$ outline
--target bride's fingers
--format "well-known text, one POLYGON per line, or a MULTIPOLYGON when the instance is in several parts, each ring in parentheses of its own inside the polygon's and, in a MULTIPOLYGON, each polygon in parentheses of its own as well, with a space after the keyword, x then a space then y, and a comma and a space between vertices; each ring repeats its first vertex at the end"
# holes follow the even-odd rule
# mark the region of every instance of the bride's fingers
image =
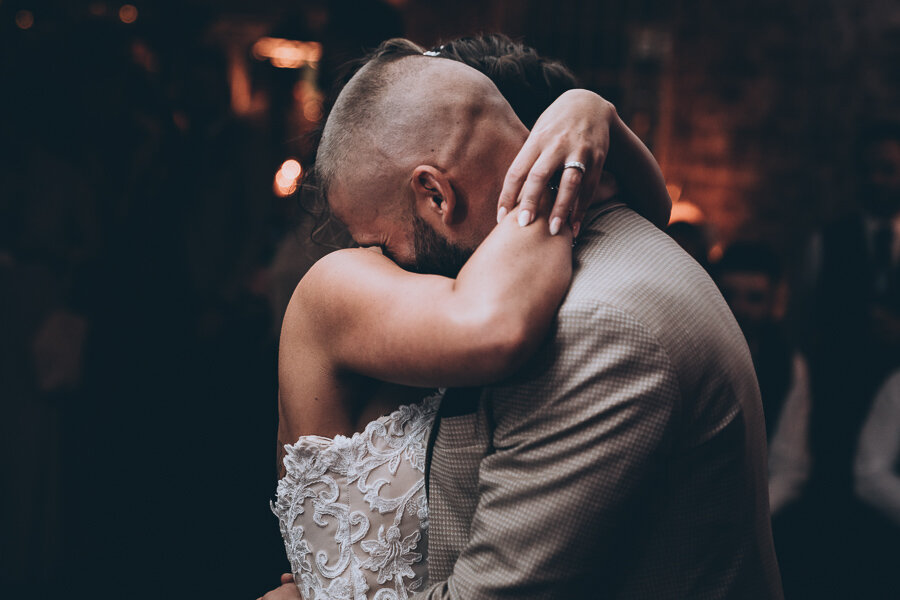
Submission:
POLYGON ((293 583, 294 581, 292 573, 285 573, 281 575, 280 579, 280 583, 282 584, 286 584, 293 583))
POLYGON ((540 153, 538 146, 529 137, 516 157, 507 172, 498 202, 498 213, 497 218, 498 224, 516 205, 522 187, 540 153))
POLYGON ((562 225, 568 218, 570 213, 576 206, 578 202, 578 197, 582 186, 583 174, 580 169, 574 168, 565 168, 562 173, 556 198, 551 212, 549 224, 550 234, 555 235, 559 232, 562 225))
POLYGON ((525 181, 519 201, 519 209, 518 222, 520 226, 526 226, 532 222, 537 214, 540 201, 547 189, 551 179, 560 166, 560 160, 556 152, 547 152, 540 155, 531 168, 525 181))

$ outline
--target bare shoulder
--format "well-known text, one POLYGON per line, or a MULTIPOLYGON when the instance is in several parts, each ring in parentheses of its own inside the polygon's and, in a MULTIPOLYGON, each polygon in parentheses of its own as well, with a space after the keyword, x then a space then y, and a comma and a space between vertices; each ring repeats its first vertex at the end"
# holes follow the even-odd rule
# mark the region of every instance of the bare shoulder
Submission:
POLYGON ((379 253, 363 249, 347 249, 334 252, 322 258, 310 269, 297 286, 286 311, 282 326, 278 361, 280 422, 282 440, 292 440, 307 434, 325 435, 348 434, 355 431, 356 415, 354 406, 362 392, 340 363, 341 351, 355 331, 353 325, 370 305, 380 281, 391 281, 391 274, 402 270, 379 253))
POLYGON ((391 261, 379 253, 374 251, 362 248, 349 248, 335 251, 318 260, 300 281, 295 292, 295 297, 298 292, 302 295, 314 294, 326 287, 346 285, 351 287, 354 277, 367 277, 374 269, 380 273, 385 271, 402 270, 391 261))
POLYGON ((303 277, 296 287, 285 313, 282 335, 286 333, 285 328, 289 328, 305 317, 315 313, 322 317, 322 311, 340 309, 340 300, 348 295, 365 287, 366 282, 373 282, 380 278, 388 277, 392 272, 403 271, 384 256, 372 251, 360 248, 349 248, 335 251, 318 260, 303 277))
POLYGON ((329 350, 329 331, 333 336, 339 334, 339 318, 343 310, 340 299, 352 294, 352 282, 380 256, 373 252, 360 249, 345 249, 333 252, 320 259, 304 276, 296 287, 285 313, 281 330, 278 359, 279 401, 279 437, 284 442, 312 433, 332 435, 350 430, 350 418, 342 404, 343 395, 340 375, 329 350))
POLYGON ((280 347, 282 352, 303 346, 306 351, 316 347, 323 355, 339 355, 343 342, 359 334, 359 326, 375 318, 391 305, 390 299, 405 293, 423 277, 405 271, 380 253, 362 248, 336 250, 317 261, 297 285, 285 313, 282 325, 280 347))

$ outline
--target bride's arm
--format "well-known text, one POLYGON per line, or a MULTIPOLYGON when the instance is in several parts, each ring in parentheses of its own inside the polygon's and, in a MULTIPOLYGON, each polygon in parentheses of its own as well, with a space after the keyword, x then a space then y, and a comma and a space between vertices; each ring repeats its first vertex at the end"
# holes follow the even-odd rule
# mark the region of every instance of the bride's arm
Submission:
POLYGON ((399 384, 424 387, 477 385, 497 380, 510 373, 536 348, 551 322, 569 284, 572 268, 570 229, 551 237, 546 226, 520 228, 512 218, 497 226, 466 263, 456 279, 407 272, 382 255, 366 249, 348 249, 335 252, 320 260, 299 283, 286 314, 283 334, 303 342, 282 345, 298 355, 282 357, 287 365, 295 360, 316 361, 325 369, 359 374, 399 384))

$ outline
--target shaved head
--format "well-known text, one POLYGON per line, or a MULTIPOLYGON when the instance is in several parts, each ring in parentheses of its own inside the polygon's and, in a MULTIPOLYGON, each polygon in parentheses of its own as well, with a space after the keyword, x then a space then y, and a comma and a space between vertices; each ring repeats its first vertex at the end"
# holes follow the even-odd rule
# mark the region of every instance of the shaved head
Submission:
MULTIPOLYGON (((334 213, 349 226, 356 240, 362 244, 349 220, 354 217, 360 232, 363 224, 391 222, 407 226, 407 235, 411 240, 415 195, 411 182, 418 167, 433 167, 439 178, 446 177, 445 190, 453 190, 455 215, 446 232, 437 228, 437 233, 473 249, 493 226, 493 216, 485 223, 485 215, 493 215, 505 172, 528 133, 502 95, 485 75, 457 61, 419 55, 375 56, 344 87, 326 121, 316 159, 316 178, 334 213)), ((382 246, 371 226, 364 233, 382 246)))
POLYGON ((317 174, 326 189, 338 181, 350 181, 363 172, 368 176, 385 174, 385 169, 394 165, 398 167, 414 158, 437 161, 460 160, 458 150, 464 146, 470 129, 486 118, 515 119, 513 111, 492 82, 478 71, 455 61, 418 55, 374 59, 361 69, 342 90, 326 122, 316 159, 317 174))

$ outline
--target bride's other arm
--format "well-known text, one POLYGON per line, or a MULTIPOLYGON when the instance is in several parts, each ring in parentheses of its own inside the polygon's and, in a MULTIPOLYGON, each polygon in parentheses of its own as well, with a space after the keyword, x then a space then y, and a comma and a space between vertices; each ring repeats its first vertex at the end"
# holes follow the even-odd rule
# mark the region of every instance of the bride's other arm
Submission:
MULTIPOLYGON (((498 380, 511 373, 537 347, 553 318, 569 284, 572 272, 571 235, 568 228, 560 235, 550 237, 546 227, 520 228, 512 218, 497 226, 466 263, 456 279, 407 272, 377 252, 365 249, 348 249, 335 252, 320 260, 299 283, 285 316, 282 365, 316 362, 324 369, 359 374, 402 385, 426 387, 478 385, 498 380)), ((280 374, 283 388, 294 377, 303 377, 287 367, 280 374)))

